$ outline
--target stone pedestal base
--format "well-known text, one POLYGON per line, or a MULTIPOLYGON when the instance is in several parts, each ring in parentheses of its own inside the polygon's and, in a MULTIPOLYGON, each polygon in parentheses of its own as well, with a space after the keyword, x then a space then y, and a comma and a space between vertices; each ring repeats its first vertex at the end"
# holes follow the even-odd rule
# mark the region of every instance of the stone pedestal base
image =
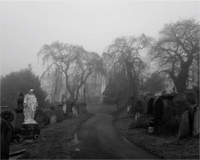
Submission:
POLYGON ((40 130, 38 126, 38 124, 23 124, 23 127, 21 129, 21 134, 23 137, 23 139, 29 139, 33 138, 38 139, 40 138, 40 130))

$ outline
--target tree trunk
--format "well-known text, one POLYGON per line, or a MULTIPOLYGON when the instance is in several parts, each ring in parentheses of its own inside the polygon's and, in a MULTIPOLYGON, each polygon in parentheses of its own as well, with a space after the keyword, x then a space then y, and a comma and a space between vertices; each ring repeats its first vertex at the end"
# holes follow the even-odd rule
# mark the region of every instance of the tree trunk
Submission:
POLYGON ((181 72, 180 70, 179 74, 176 79, 173 79, 176 89, 178 93, 181 93, 187 89, 187 85, 186 84, 188 76, 188 73, 189 67, 185 67, 187 68, 181 69, 181 72))

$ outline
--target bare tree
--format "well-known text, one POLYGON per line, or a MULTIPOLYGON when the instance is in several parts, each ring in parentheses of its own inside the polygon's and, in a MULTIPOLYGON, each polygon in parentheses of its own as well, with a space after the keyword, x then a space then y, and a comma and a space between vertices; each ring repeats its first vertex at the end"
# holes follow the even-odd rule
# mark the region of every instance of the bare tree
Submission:
POLYGON ((186 88, 186 84, 188 77, 189 70, 191 66, 195 60, 198 60, 199 56, 199 50, 200 28, 199 23, 192 19, 188 19, 190 20, 182 20, 175 22, 177 23, 172 23, 166 24, 162 30, 160 32, 160 37, 152 46, 151 51, 150 49, 150 54, 152 57, 152 59, 158 62, 159 66, 161 72, 169 74, 169 75, 173 81, 178 92, 183 92, 186 88))
POLYGON ((143 49, 149 45, 150 39, 148 36, 147 38, 144 34, 139 37, 133 37, 135 36, 129 37, 124 37, 115 39, 112 44, 108 46, 103 54, 103 57, 105 65, 109 71, 114 73, 116 72, 121 73, 119 72, 124 71, 127 78, 130 92, 130 95, 136 97, 138 93, 138 86, 140 79, 140 75, 145 66, 144 62, 141 59, 139 55, 139 51, 143 49))
POLYGON ((47 64, 47 66, 46 71, 42 74, 44 74, 48 73, 51 69, 55 67, 59 69, 64 75, 67 91, 68 91, 70 95, 70 99, 75 102, 78 100, 79 95, 79 91, 82 86, 86 81, 89 75, 93 72, 99 72, 103 70, 103 65, 102 60, 98 54, 94 52, 86 52, 82 46, 65 44, 66 43, 61 43, 57 41, 58 42, 55 42, 50 45, 44 45, 40 51, 39 52, 37 57, 42 56, 43 65, 47 64))

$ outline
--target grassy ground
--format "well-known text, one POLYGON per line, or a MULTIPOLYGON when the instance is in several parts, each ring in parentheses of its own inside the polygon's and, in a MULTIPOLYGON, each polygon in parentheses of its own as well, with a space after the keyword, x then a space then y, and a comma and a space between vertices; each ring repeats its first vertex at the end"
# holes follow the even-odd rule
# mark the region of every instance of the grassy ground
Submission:
POLYGON ((177 136, 156 136, 152 135, 147 132, 147 129, 129 129, 130 126, 134 119, 129 117, 126 113, 125 111, 124 113, 120 114, 117 121, 115 123, 119 131, 126 139, 135 144, 147 150, 160 157, 160 158, 169 159, 199 159, 199 138, 195 137, 191 137, 184 139, 180 141, 177 140, 177 136))
POLYGON ((70 140, 74 139, 74 133, 76 132, 76 128, 82 123, 91 117, 94 114, 90 114, 89 113, 85 114, 81 114, 78 118, 67 119, 59 123, 51 125, 49 125, 45 128, 41 129, 41 139, 33 143, 32 141, 20 144, 11 144, 10 147, 10 153, 19 150, 23 149, 27 149, 25 153, 19 158, 22 159, 71 159, 72 155, 72 149, 70 145, 70 140))

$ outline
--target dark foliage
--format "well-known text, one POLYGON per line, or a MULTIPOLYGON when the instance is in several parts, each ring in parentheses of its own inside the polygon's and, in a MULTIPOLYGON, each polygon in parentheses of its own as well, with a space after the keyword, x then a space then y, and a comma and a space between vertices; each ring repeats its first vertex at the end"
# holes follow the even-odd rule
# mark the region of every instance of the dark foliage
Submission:
POLYGON ((40 84, 41 86, 40 82, 39 77, 34 74, 30 68, 26 68, 26 69, 21 70, 18 72, 12 72, 4 77, 1 77, 1 105, 4 106, 8 106, 10 110, 14 110, 14 109, 17 105, 18 98, 20 93, 22 92, 24 95, 28 93, 30 89, 34 89, 35 96, 37 97, 38 105, 38 107, 43 107, 45 104, 46 92, 41 89, 40 84))
POLYGON ((129 129, 136 128, 142 128, 147 129, 149 126, 149 124, 152 118, 148 115, 144 114, 141 114, 137 121, 135 120, 134 119, 129 128, 129 129))

